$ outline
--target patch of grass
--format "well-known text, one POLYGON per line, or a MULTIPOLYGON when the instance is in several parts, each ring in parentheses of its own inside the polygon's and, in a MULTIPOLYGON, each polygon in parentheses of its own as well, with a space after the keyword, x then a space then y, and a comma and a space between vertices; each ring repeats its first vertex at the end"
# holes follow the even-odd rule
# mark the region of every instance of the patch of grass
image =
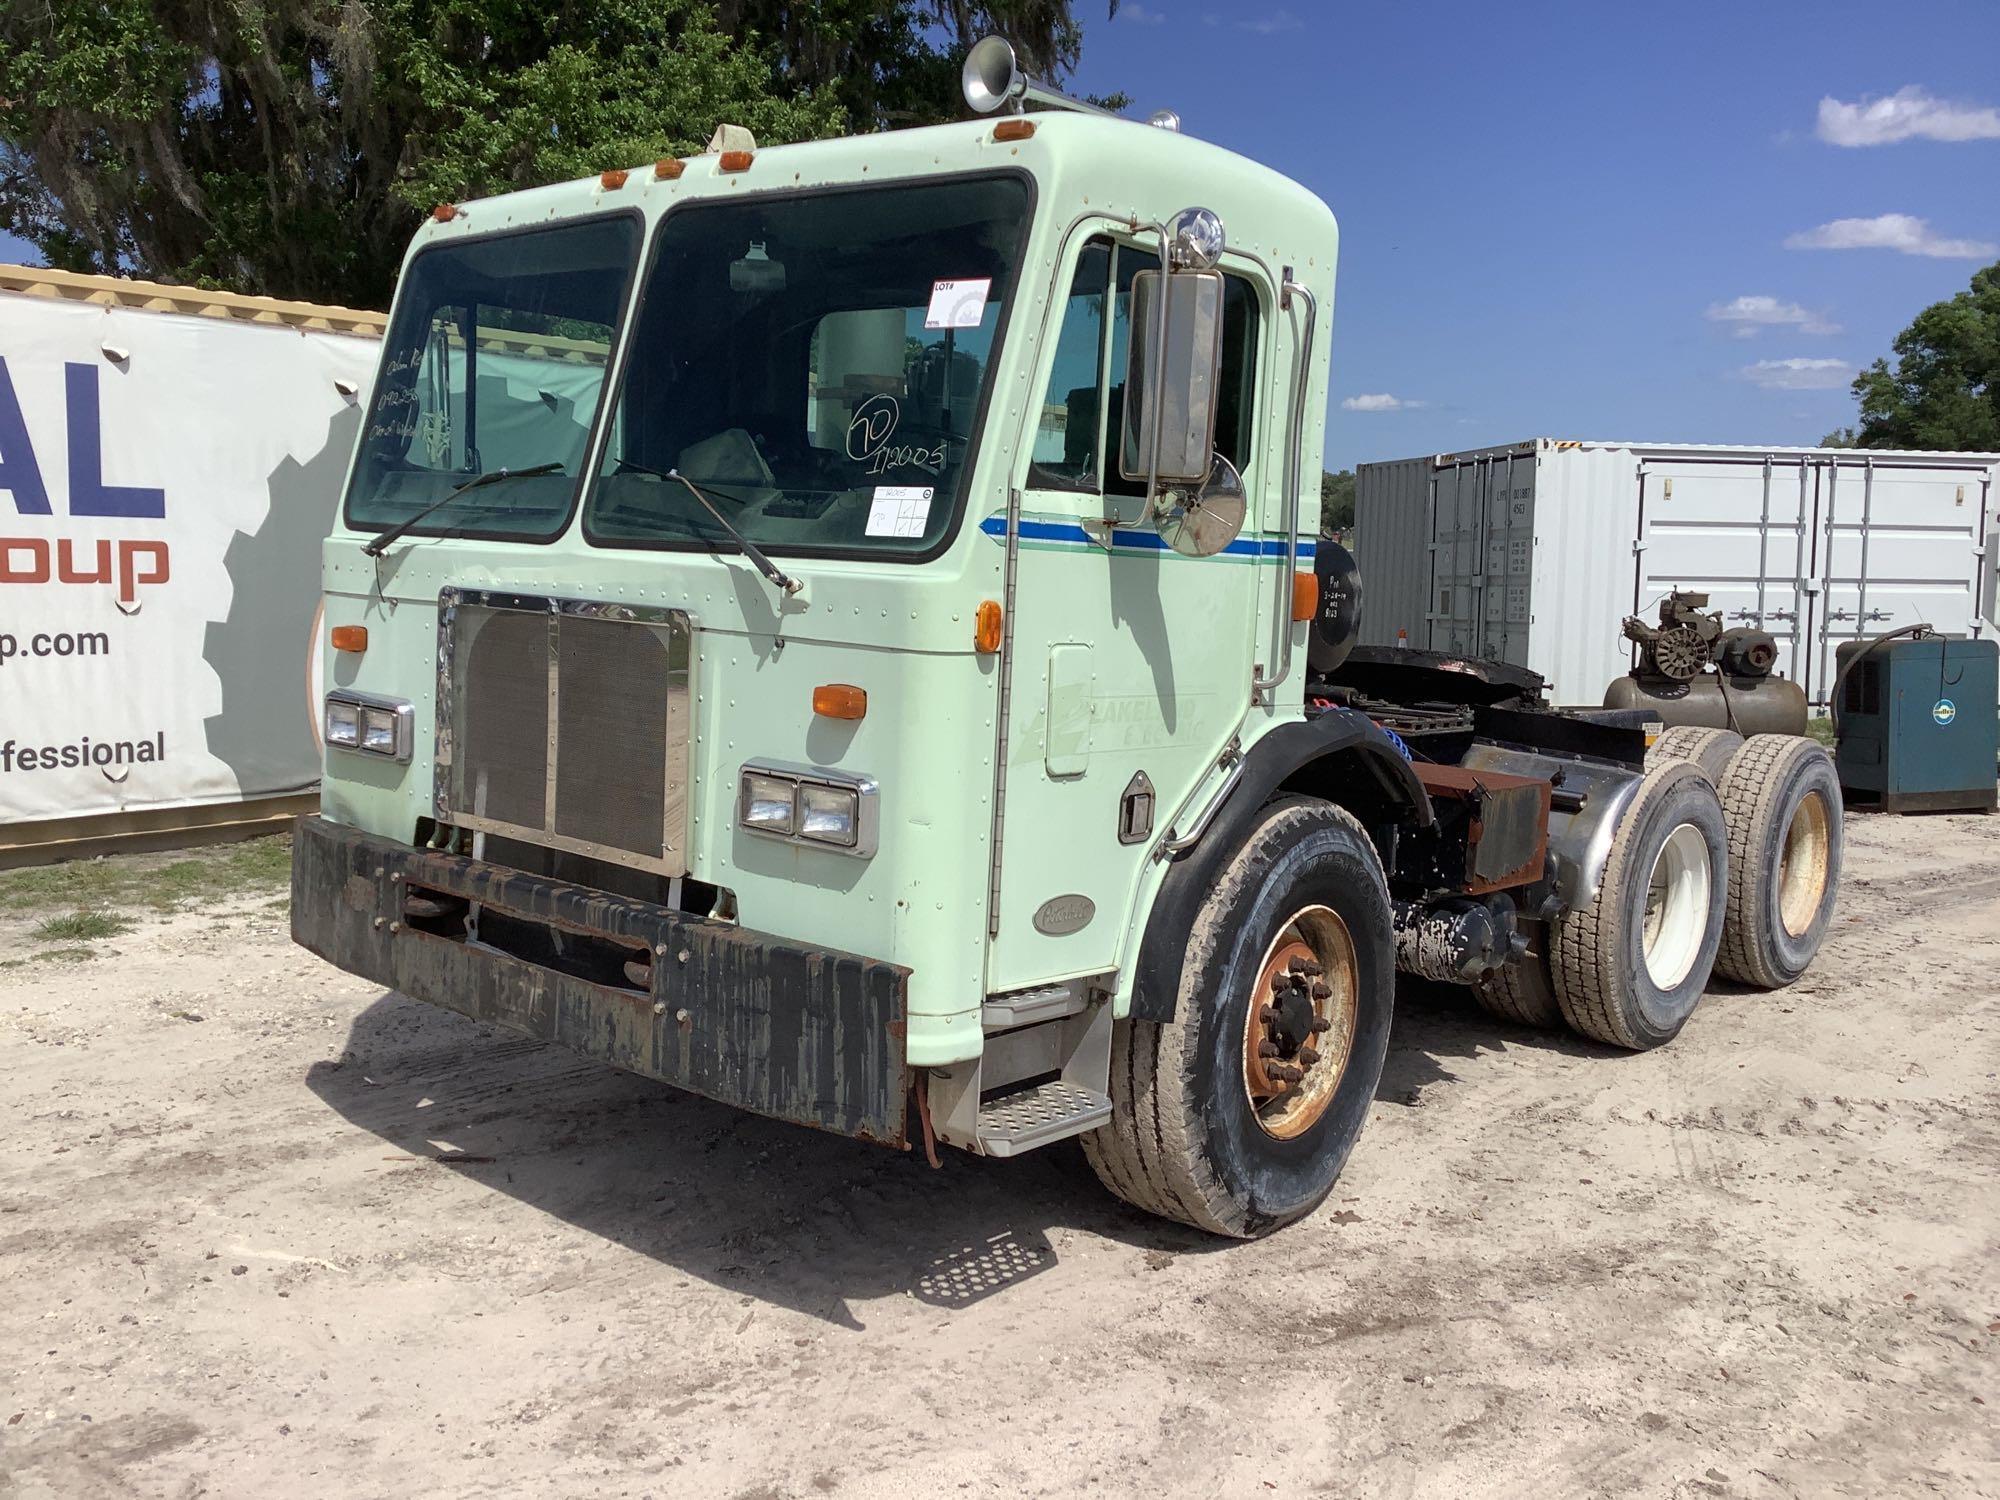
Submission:
POLYGON ((251 841, 167 854, 117 855, 0 873, 0 914, 29 914, 48 910, 94 911, 143 908, 162 912, 246 894, 274 894, 288 886, 291 854, 290 836, 279 835, 251 841))
POLYGON ((33 935, 47 941, 82 942, 113 937, 127 930, 133 925, 131 919, 116 913, 102 910, 79 910, 64 915, 48 918, 36 925, 33 935))
POLYGON ((40 951, 31 956, 33 961, 59 963, 79 963, 93 960, 98 956, 95 950, 88 947, 66 947, 40 951))
POLYGON ((1830 750, 1834 747, 1834 721, 1830 716, 1822 715, 1809 719, 1806 734, 1830 750))

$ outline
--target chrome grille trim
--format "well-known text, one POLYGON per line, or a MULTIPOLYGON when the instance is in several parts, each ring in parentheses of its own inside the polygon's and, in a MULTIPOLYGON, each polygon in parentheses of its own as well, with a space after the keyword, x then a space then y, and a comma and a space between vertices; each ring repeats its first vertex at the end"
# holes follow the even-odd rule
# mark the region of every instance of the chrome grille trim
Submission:
MULTIPOLYGON (((692 808, 690 755, 695 675, 694 617, 686 610, 507 592, 446 588, 439 593, 433 809, 439 822, 502 835, 669 876, 685 876, 692 808), (646 630, 664 659, 660 678, 630 683, 636 701, 664 701, 656 784, 648 773, 643 798, 659 797, 660 819, 658 852, 643 852, 557 832, 562 810, 562 631, 622 627, 646 630), (546 760, 538 825, 476 813, 458 787, 469 756, 461 740, 465 714, 476 707, 464 678, 468 664, 457 659, 461 610, 541 616, 547 623, 546 760)), ((590 741, 570 750, 587 756, 600 746, 590 741)), ((572 772, 571 782, 587 789, 593 779, 572 772)), ((605 703, 600 710, 609 715, 621 711, 618 703, 605 703)))

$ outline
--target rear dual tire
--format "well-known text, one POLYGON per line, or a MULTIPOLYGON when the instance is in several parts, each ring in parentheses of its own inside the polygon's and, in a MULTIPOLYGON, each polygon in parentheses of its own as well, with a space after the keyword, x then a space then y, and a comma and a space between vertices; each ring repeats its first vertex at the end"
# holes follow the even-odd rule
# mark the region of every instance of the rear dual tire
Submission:
POLYGON ((1812 740, 1769 734, 1752 738, 1733 757, 1718 784, 1731 839, 1726 922, 1716 967, 1726 977, 1763 990, 1786 987, 1800 978, 1819 950, 1832 920, 1843 857, 1842 803, 1837 772, 1827 752, 1812 740))
POLYGON ((1701 998, 1721 943, 1728 884, 1728 832, 1716 787, 1694 762, 1670 759, 1647 772, 1620 822, 1595 898, 1554 920, 1548 963, 1555 999, 1569 1027, 1589 1038, 1634 1051, 1658 1047, 1676 1036, 1701 998))

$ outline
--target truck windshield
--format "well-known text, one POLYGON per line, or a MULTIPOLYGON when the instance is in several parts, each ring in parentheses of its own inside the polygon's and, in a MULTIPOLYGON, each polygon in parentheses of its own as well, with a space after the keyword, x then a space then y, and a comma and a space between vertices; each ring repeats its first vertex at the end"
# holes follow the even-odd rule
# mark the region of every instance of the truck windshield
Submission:
POLYGON ((601 545, 729 546, 726 534, 683 485, 661 477, 676 472, 703 487, 751 541, 774 552, 921 554, 941 543, 953 527, 1025 236, 1030 202, 1024 181, 1012 175, 693 205, 671 212, 661 224, 601 471, 586 511, 586 533, 601 545))
POLYGON ((418 534, 450 532, 540 541, 560 533, 569 518, 618 323, 637 257, 641 229, 635 216, 625 215, 438 245, 418 253, 403 277, 347 502, 347 523, 358 529, 385 530, 436 504, 437 510, 409 529, 418 534), (437 503, 482 472, 555 465, 543 472, 472 488, 446 505, 437 503))

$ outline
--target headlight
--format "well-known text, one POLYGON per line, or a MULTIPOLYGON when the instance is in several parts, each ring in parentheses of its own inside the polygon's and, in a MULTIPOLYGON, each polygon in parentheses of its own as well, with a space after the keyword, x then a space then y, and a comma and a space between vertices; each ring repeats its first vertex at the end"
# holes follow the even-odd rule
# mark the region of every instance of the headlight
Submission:
POLYGON ((412 758, 414 735, 413 707, 408 701, 342 689, 327 693, 324 709, 325 740, 329 746, 383 757, 405 764, 412 758))
POLYGON ((393 755, 396 747, 397 716, 393 711, 379 708, 364 708, 362 712, 362 748, 375 753, 393 755))
POLYGON ((361 710, 358 704, 328 698, 325 707, 325 738, 328 744, 351 748, 358 747, 361 738, 360 721, 361 710))
POLYGON ((870 857, 876 850, 879 819, 879 792, 872 778, 814 767, 756 763, 743 766, 739 784, 738 813, 740 826, 750 832, 860 857, 870 857))
POLYGON ((788 836, 795 832, 795 808, 797 783, 788 778, 745 772, 742 784, 741 818, 744 826, 758 831, 788 836))
POLYGON ((859 798, 854 788, 802 783, 800 791, 800 833, 804 838, 851 848, 857 841, 859 798))

